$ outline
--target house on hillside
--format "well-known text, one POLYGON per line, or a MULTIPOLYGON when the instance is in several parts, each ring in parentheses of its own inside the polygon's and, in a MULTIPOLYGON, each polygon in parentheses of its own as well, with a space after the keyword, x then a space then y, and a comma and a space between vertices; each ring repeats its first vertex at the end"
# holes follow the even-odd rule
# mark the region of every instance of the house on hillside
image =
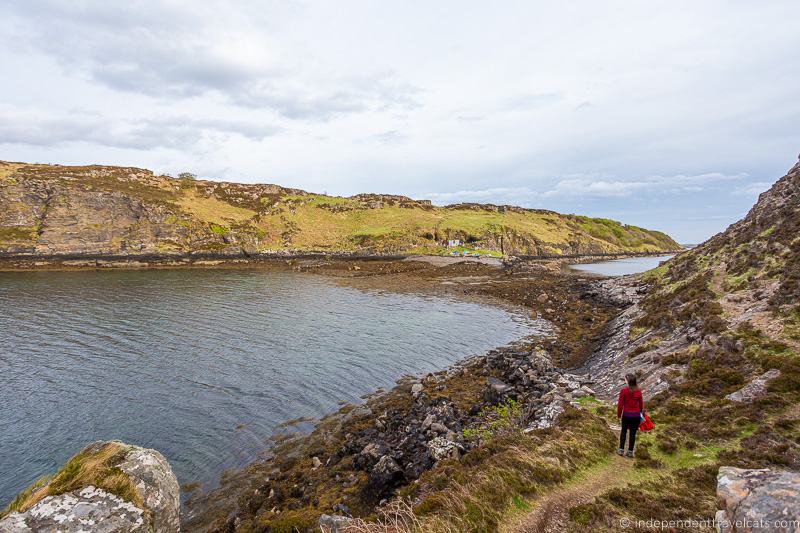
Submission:
POLYGON ((461 245, 461 241, 458 239, 451 239, 447 241, 447 245, 449 248, 453 248, 457 247, 461 245))

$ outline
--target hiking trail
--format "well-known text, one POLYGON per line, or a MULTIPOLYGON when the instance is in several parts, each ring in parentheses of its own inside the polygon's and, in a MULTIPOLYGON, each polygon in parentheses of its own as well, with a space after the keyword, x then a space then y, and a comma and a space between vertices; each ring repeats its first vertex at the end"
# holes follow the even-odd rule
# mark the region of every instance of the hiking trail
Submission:
POLYGON ((533 508, 529 513, 519 516, 500 530, 504 533, 559 533, 571 530, 569 512, 572 507, 590 502, 597 496, 609 489, 626 485, 629 481, 627 474, 633 467, 633 460, 621 457, 614 453, 602 466, 591 469, 584 474, 545 494, 533 502, 533 508))

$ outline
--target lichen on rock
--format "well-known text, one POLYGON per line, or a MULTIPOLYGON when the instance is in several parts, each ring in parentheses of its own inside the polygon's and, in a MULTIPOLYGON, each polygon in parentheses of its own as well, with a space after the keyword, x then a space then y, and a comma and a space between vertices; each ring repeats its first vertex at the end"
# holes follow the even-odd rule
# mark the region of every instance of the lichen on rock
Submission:
POLYGON ((744 469, 724 466, 719 469, 717 491, 717 496, 722 509, 716 514, 717 522, 722 525, 722 530, 732 533, 750 531, 796 532, 800 527, 800 473, 784 470, 762 469, 744 469))
POLYGON ((171 533, 180 531, 179 511, 180 495, 177 480, 165 458, 158 451, 129 445, 116 441, 101 441, 90 444, 73 457, 52 477, 36 484, 19 495, 3 513, 0 523, 0 533, 44 532, 63 533, 89 531, 106 533, 137 532, 171 533))

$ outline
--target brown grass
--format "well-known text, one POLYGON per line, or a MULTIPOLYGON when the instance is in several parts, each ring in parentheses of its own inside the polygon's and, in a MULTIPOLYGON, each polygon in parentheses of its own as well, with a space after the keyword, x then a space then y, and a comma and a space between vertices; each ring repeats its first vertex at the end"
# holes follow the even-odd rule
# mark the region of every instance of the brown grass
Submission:
POLYGON ((105 490, 142 508, 141 498, 129 476, 117 467, 124 459, 129 448, 118 442, 92 444, 71 458, 55 476, 42 478, 18 495, 0 515, 4 516, 12 512, 25 512, 47 496, 53 496, 80 489, 91 485, 105 490))

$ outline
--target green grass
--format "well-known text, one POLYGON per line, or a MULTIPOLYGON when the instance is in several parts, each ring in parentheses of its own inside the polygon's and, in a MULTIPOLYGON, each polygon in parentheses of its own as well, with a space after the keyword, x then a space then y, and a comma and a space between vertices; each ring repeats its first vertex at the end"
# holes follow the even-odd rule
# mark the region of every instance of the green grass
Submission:
POLYGON ((532 497, 560 483, 567 481, 584 469, 606 460, 613 449, 611 435, 604 421, 585 411, 568 408, 562 416, 562 430, 539 430, 527 435, 519 431, 510 431, 502 434, 464 456, 461 461, 443 461, 438 468, 424 473, 418 484, 407 488, 407 496, 413 497, 413 492, 420 491, 425 495, 422 501, 414 510, 421 524, 420 531, 494 531, 512 513, 523 511, 532 497))

